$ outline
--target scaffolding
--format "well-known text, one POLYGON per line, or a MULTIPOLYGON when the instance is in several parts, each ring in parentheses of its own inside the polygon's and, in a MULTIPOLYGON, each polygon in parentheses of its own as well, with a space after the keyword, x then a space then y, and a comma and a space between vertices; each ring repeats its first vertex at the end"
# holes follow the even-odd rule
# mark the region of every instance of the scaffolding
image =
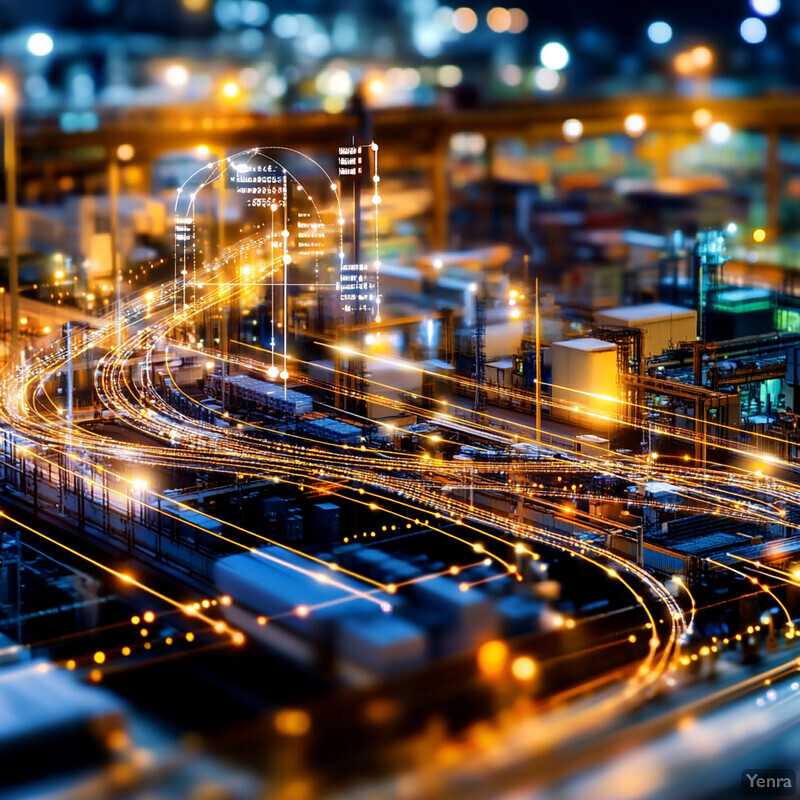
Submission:
POLYGON ((639 328, 606 325, 594 327, 592 334, 595 338, 612 343, 616 346, 618 391, 620 403, 620 419, 624 422, 640 420, 643 416, 642 397, 638 384, 626 380, 626 376, 643 374, 644 368, 642 353, 643 330, 639 328))
POLYGON ((707 338, 707 323, 708 309, 714 307, 720 288, 721 268, 729 259, 725 251, 725 236, 719 231, 707 230, 699 233, 697 237, 694 256, 693 285, 695 306, 698 314, 698 325, 697 334, 704 342, 707 338))
POLYGON ((475 371, 474 375, 475 387, 473 410, 476 415, 485 412, 487 405, 487 397, 485 385, 485 372, 486 362, 485 347, 486 331, 485 302, 484 298, 476 295, 475 300, 475 371))

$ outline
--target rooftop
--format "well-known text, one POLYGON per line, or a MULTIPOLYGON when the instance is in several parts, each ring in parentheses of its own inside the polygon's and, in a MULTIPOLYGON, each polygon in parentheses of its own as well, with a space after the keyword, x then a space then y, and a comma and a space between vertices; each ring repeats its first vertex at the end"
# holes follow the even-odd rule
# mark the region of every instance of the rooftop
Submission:
POLYGON ((631 306, 626 306, 608 309, 598 312, 597 316, 604 319, 613 318, 628 321, 645 321, 659 319, 666 319, 678 317, 688 317, 697 315, 695 310, 664 303, 653 303, 631 306))
POLYGON ((552 343, 554 347, 562 347, 585 351, 613 351, 617 345, 612 343, 598 339, 589 337, 579 338, 552 343))

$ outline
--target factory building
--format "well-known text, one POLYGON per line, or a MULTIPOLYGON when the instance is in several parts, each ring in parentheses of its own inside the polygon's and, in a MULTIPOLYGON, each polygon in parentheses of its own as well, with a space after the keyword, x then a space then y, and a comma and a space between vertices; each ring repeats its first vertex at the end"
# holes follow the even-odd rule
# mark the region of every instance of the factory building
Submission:
POLYGON ((664 303, 648 304, 620 307, 599 311, 594 315, 596 324, 604 326, 612 326, 642 330, 641 356, 645 359, 660 355, 665 350, 674 349, 682 342, 694 341, 697 333, 697 314, 695 310, 664 303))

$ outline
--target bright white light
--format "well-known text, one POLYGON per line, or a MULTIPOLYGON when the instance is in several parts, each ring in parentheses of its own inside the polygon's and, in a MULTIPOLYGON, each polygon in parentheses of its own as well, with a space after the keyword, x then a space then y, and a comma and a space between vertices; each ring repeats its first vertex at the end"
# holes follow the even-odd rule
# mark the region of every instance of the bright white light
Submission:
POLYGON ((177 88, 185 86, 187 84, 189 76, 188 70, 183 66, 179 64, 174 64, 167 69, 165 73, 165 80, 168 85, 177 88))
POLYGON ((558 71, 566 67, 569 61, 569 53, 565 46, 558 42, 549 42, 543 46, 540 52, 540 60, 542 65, 549 69, 558 71))
POLYGON ((273 379, 277 377, 279 373, 279 371, 277 367, 273 365, 267 370, 267 374, 270 378, 274 378, 273 379))
POLYGON ((765 40, 767 33, 767 29, 765 23, 760 19, 756 17, 749 17, 742 21, 740 28, 740 34, 743 40, 750 44, 758 44, 765 40))
POLYGON ((565 139, 570 142, 574 142, 580 139, 583 133, 583 125, 581 121, 574 118, 572 118, 565 121, 562 126, 562 132, 565 139))
POLYGON ((668 23, 661 21, 657 21, 650 24, 647 30, 648 37, 654 44, 664 44, 670 41, 672 37, 672 28, 668 23))
POLYGON ((38 32, 33 34, 28 38, 27 45, 28 51, 33 55, 41 57, 45 56, 51 53, 54 45, 52 37, 48 34, 43 32, 38 32))
POLYGON ((754 12, 762 16, 771 16, 775 14, 780 10, 781 6, 780 0, 750 0, 750 4, 754 12))
POLYGON ((347 97, 352 93, 353 87, 352 79, 347 71, 343 69, 337 69, 331 72, 325 71, 319 74, 316 80, 316 88, 320 93, 335 97, 343 98, 347 97))
POLYGON ((715 144, 724 144, 731 138, 731 130, 730 126, 723 122, 717 122, 708 127, 708 137, 711 142, 715 144))
POLYGON ((289 372, 284 369, 280 374, 280 378, 284 381, 288 380, 289 376, 289 372))
POLYGON ((643 134, 646 128, 646 120, 641 114, 629 114, 624 121, 624 128, 627 134, 632 137, 637 137, 643 134))
POLYGON ((542 91, 552 91, 558 87, 560 80, 559 75, 557 71, 546 67, 538 68, 534 73, 534 82, 537 88, 542 91))
POLYGON ((738 226, 733 221, 726 226, 726 232, 730 235, 735 235, 738 229, 738 226))

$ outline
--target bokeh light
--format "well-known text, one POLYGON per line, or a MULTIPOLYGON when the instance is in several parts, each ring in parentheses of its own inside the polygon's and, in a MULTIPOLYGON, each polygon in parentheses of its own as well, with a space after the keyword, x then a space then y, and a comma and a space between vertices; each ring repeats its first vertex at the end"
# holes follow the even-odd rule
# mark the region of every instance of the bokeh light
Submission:
POLYGON ((521 68, 516 64, 505 64, 500 71, 500 79, 505 85, 513 87, 521 84, 523 75, 521 68))
POLYGON ((632 113, 625 118, 624 123, 625 132, 631 137, 635 138, 640 136, 646 131, 646 120, 643 115, 636 113, 632 113))
POLYGON ((657 21, 649 24, 647 31, 648 38, 655 44, 664 44, 668 42, 672 39, 673 32, 671 26, 667 23, 663 21, 657 21))
POLYGON ((487 14, 487 25, 494 33, 503 33, 508 32, 511 26, 512 19, 509 10, 503 7, 493 7, 487 14))
POLYGON ((540 52, 540 62, 546 68, 557 71, 565 68, 569 61, 569 53, 566 47, 559 42, 553 41, 548 43, 543 46, 540 52))
POLYGON ((709 68, 713 61, 713 53, 708 47, 702 46, 697 46, 690 51, 691 58, 695 67, 700 70, 709 68))
POLYGON ((559 73, 552 69, 546 67, 542 67, 535 70, 533 74, 534 80, 534 84, 540 91, 553 91, 559 86, 560 80, 559 73))
POLYGON ((512 8, 508 10, 511 18, 509 30, 509 33, 516 34, 523 32, 528 26, 529 19, 527 13, 523 10, 519 8, 512 8))
POLYGON ((562 132, 565 139, 570 142, 578 141, 582 137, 584 128, 582 122, 575 118, 566 119, 562 126, 562 132))
POLYGON ((692 123, 699 128, 706 128, 712 123, 713 119, 711 112, 705 108, 697 108, 692 115, 692 123))
POLYGON ((438 84, 447 88, 451 88, 459 85, 463 78, 463 73, 460 67, 453 65, 443 65, 437 70, 436 77, 438 84))
POLYGON ((188 82, 189 76, 188 70, 183 65, 177 64, 173 64, 165 71, 165 80, 168 85, 177 88, 185 86, 188 82))
POLYGON ((755 13, 761 16, 771 16, 776 14, 780 10, 781 6, 780 0, 750 0, 750 6, 755 13))
POLYGON ((235 99, 240 93, 240 88, 238 84, 234 81, 228 81, 222 85, 222 93, 225 98, 231 99, 235 99))
POLYGON ((42 32, 36 32, 29 37, 27 43, 27 50, 33 55, 41 57, 45 56, 51 53, 54 47, 54 43, 52 38, 49 34, 42 32))
POLYGON ((730 126, 723 122, 715 122, 708 129, 707 134, 710 141, 715 144, 723 144, 729 141, 732 133, 730 126))
POLYGON ((495 640, 484 643, 478 650, 477 657, 478 666, 479 670, 484 677, 490 678, 494 678, 500 675, 504 668, 509 654, 508 647, 504 642, 498 640, 495 640))
POLYGON ((767 30, 766 25, 762 20, 757 17, 749 17, 742 21, 740 28, 740 34, 742 39, 749 44, 758 44, 764 41, 767 35, 767 30))
POLYGON ((533 659, 527 656, 519 656, 512 663, 511 670, 514 677, 520 681, 530 681, 536 676, 536 665, 533 659))
POLYGON ((478 19, 474 10, 468 7, 460 7, 454 12, 453 19, 453 26, 456 31, 462 34, 466 34, 472 32, 477 27, 478 19))
POLYGON ((692 73, 695 69, 695 65, 690 52, 680 52, 675 56, 674 63, 675 71, 680 75, 686 76, 692 73))

